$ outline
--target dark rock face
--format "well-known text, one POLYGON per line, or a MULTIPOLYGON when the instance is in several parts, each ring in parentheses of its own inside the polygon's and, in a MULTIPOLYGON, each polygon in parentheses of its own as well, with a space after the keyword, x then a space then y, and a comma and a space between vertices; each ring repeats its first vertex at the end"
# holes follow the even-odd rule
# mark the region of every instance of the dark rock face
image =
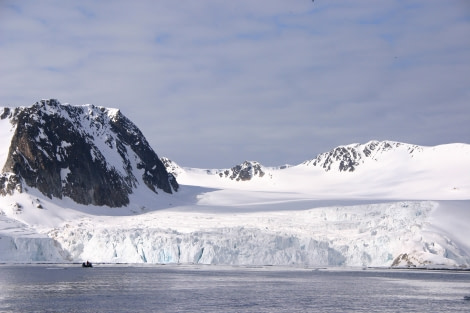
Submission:
POLYGON ((138 186, 139 178, 135 175, 142 172, 141 179, 155 194, 159 188, 168 194, 178 190, 178 184, 172 175, 168 173, 138 128, 118 111, 90 105, 84 106, 61 105, 56 99, 39 101, 31 107, 3 111, 2 119, 9 117, 16 126, 3 172, 15 173, 27 185, 36 188, 47 196, 60 198, 66 196, 81 204, 105 205, 112 207, 124 206, 129 203, 129 194, 138 186), (106 158, 110 155, 119 160, 111 163, 106 158))
POLYGON ((255 176, 264 177, 265 173, 262 169, 261 165, 257 162, 253 162, 245 161, 241 165, 237 165, 229 170, 224 171, 219 173, 219 177, 228 177, 233 180, 240 181, 246 181, 250 180, 255 176))
MULTIPOLYGON (((157 192, 156 187, 168 193, 172 193, 172 188, 176 191, 178 190, 179 186, 174 176, 168 173, 164 165, 157 155, 150 147, 140 130, 128 119, 119 112, 115 116, 111 121, 111 128, 113 132, 117 134, 117 139, 118 151, 122 158, 126 159, 125 145, 129 146, 141 161, 137 163, 137 169, 142 169, 144 172, 142 176, 145 183, 152 191, 157 192)), ((128 168, 130 165, 128 160, 125 161, 128 168)))
POLYGON ((316 158, 311 165, 317 166, 321 166, 327 171, 332 169, 333 164, 338 163, 338 167, 339 171, 347 171, 352 172, 358 164, 358 159, 360 159, 360 156, 356 150, 356 149, 349 147, 338 147, 328 153, 325 153, 316 158))

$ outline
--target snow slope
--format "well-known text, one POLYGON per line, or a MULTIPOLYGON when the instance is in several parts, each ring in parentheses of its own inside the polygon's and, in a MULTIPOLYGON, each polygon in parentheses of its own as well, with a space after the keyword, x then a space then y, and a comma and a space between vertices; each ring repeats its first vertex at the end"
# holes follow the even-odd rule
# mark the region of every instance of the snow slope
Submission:
POLYGON ((191 263, 245 265, 341 266, 387 266, 470 267, 470 232, 467 226, 470 221, 470 145, 455 144, 432 147, 420 147, 403 144, 375 146, 374 153, 364 154, 363 150, 373 142, 364 145, 350 145, 357 151, 341 149, 295 166, 276 168, 256 167, 256 174, 248 161, 235 170, 210 170, 182 168, 172 163, 180 188, 177 194, 164 194, 154 197, 144 189, 138 188, 130 195, 130 205, 119 208, 100 206, 80 205, 68 198, 48 198, 34 188, 28 188, 27 192, 0 197, 0 262, 81 262, 87 259, 94 262, 165 263, 191 263), (354 158, 346 157, 344 153, 350 153, 354 158), (354 171, 338 169, 349 169, 352 163, 354 171))
POLYGON ((341 164, 347 156, 335 154, 337 149, 320 155, 316 159, 310 160, 296 166, 289 166, 282 168, 269 168, 261 167, 264 173, 262 177, 254 174, 251 180, 245 181, 232 180, 219 174, 228 170, 205 170, 180 167, 174 162, 166 168, 177 177, 181 184, 209 187, 216 188, 303 193, 321 199, 349 198, 388 199, 445 200, 470 199, 470 158, 470 144, 450 144, 431 147, 425 147, 394 142, 382 142, 372 141, 363 145, 355 144, 344 147, 354 149, 356 154, 354 171, 340 171, 341 164), (367 151, 371 146, 376 148, 366 157, 363 151, 367 151))

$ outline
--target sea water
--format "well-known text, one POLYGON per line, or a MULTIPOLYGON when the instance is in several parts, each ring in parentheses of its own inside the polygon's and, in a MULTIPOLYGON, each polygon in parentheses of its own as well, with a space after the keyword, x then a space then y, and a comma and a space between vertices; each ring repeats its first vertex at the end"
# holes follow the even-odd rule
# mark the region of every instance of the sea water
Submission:
POLYGON ((241 267, 156 265, 152 266, 122 266, 99 265, 92 268, 82 268, 78 265, 0 265, 0 312, 470 312, 470 301, 464 299, 464 295, 470 295, 470 273, 454 271, 380 270, 323 269, 270 267, 248 268, 241 267))

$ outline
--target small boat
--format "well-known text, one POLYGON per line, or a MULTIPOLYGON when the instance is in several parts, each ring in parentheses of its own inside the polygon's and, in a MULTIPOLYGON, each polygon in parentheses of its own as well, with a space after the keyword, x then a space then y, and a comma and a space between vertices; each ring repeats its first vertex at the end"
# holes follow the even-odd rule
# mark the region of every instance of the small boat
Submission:
POLYGON ((82 267, 94 267, 91 265, 93 264, 88 261, 87 261, 82 263, 82 267))
POLYGON ((470 300, 470 296, 464 296, 463 299, 466 300, 470 300))

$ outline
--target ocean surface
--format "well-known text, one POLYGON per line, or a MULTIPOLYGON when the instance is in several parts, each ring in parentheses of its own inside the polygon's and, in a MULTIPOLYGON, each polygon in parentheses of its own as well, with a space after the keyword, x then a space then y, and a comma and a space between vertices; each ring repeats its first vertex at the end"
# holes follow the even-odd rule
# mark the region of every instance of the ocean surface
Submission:
POLYGON ((0 312, 470 312, 470 300, 464 300, 464 295, 470 295, 470 272, 443 271, 370 269, 364 270, 267 267, 252 268, 190 265, 186 266, 168 265, 140 266, 112 265, 97 265, 92 268, 82 268, 78 265, 0 265, 0 312))

